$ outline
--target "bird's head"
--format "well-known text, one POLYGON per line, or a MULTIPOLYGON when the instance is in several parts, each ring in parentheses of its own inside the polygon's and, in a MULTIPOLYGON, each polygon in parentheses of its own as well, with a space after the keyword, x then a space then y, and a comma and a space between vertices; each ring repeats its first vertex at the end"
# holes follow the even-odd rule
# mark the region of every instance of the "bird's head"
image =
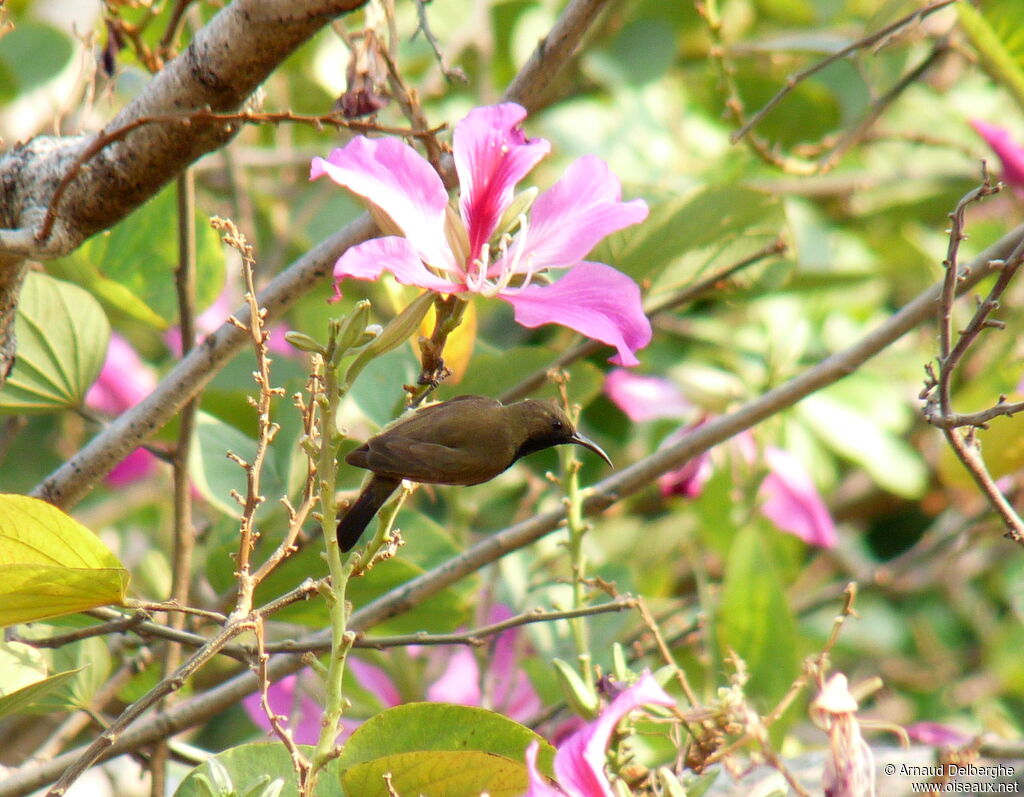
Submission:
POLYGON ((552 400, 540 400, 528 399, 509 406, 509 410, 513 411, 517 417, 520 428, 524 430, 525 438, 517 453, 516 458, 550 447, 562 444, 576 444, 589 449, 602 458, 608 465, 612 465, 610 458, 597 444, 577 431, 572 422, 561 407, 552 400))

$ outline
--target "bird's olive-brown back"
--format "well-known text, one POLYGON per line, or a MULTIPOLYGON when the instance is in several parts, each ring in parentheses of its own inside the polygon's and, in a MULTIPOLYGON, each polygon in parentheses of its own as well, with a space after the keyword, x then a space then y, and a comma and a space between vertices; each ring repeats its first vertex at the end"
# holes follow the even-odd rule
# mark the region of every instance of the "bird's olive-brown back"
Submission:
POLYGON ((400 420, 346 456, 347 463, 390 477, 426 483, 472 485, 489 480, 509 467, 516 457, 518 434, 510 426, 506 407, 494 399, 477 396, 467 396, 423 408, 400 420))

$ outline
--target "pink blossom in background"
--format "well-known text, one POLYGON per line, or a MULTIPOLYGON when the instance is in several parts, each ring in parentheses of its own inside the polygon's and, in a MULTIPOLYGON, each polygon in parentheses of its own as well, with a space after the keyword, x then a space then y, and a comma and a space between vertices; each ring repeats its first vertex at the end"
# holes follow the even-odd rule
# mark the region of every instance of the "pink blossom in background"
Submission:
POLYGON ((943 748, 959 749, 965 747, 975 739, 974 735, 962 731, 945 724, 933 722, 920 722, 904 727, 911 740, 927 745, 943 748))
POLYGON ((662 377, 634 374, 624 369, 613 369, 607 374, 604 385, 604 392, 634 423, 663 418, 684 418, 695 411, 694 406, 686 400, 677 386, 672 381, 662 377))
MULTIPOLYGON (((229 280, 213 303, 195 318, 196 345, 221 327, 231 315, 241 308, 244 303, 240 287, 236 281, 229 280)), ((285 340, 284 335, 288 330, 288 326, 280 322, 269 327, 268 349, 272 354, 294 357, 299 352, 285 340)), ((176 325, 167 329, 164 335, 164 343, 175 357, 181 357, 182 352, 180 327, 176 325)))
MULTIPOLYGON (((698 497, 713 474, 714 467, 709 450, 689 460, 680 468, 665 473, 658 477, 658 485, 663 498, 677 495, 692 499, 698 497)), ((681 428, 664 440, 662 447, 670 445, 706 423, 706 419, 701 419, 695 423, 681 428)))
MULTIPOLYGON (((284 725, 290 728, 294 741, 299 744, 316 745, 319 736, 321 708, 313 699, 303 692, 296 703, 296 691, 299 681, 299 672, 284 677, 270 685, 267 691, 269 706, 274 713, 285 718, 284 725)), ((272 731, 270 723, 261 705, 261 695, 257 692, 246 696, 242 701, 243 706, 250 719, 259 727, 268 732, 272 731)), ((300 672, 312 675, 311 671, 304 670, 300 672)))
POLYGON ((376 238, 348 249, 333 269, 336 285, 347 278, 375 280, 387 271, 399 282, 446 294, 473 294, 498 298, 512 305, 517 323, 530 328, 554 322, 617 348, 612 361, 622 365, 636 365, 635 352, 649 343, 652 329, 642 309, 640 289, 632 279, 606 264, 582 260, 607 234, 645 220, 648 210, 642 199, 622 203, 620 182, 596 156, 584 156, 570 165, 561 180, 536 198, 528 214, 524 205, 517 219, 505 219, 510 229, 497 229, 515 200, 514 187, 551 149, 547 140, 526 138, 519 125, 527 113, 519 105, 508 103, 475 109, 457 124, 453 138, 453 154, 461 191, 457 211, 450 210, 446 188, 430 164, 408 145, 394 138, 372 139, 360 136, 311 164, 311 180, 325 176, 368 201, 403 235, 376 238), (545 273, 566 268, 563 278, 549 285, 545 273))
POLYGON ((116 332, 112 332, 110 339, 106 358, 97 381, 91 386, 86 395, 86 403, 90 408, 111 416, 116 416, 137 404, 155 388, 157 380, 154 371, 144 363, 126 339, 116 332))
MULTIPOLYGON (((763 459, 769 471, 760 487, 760 511, 780 529, 797 536, 809 544, 826 548, 834 546, 837 540, 834 523, 806 468, 789 452, 770 446, 763 451, 763 459)), ((663 377, 638 375, 622 369, 616 369, 607 374, 604 390, 612 402, 636 422, 661 418, 686 417, 692 409, 676 385, 663 377)), ((658 485, 664 498, 676 495, 691 499, 698 497, 715 470, 710 451, 705 451, 676 469, 658 476, 658 485)), ((744 432, 727 443, 745 462, 756 462, 756 446, 750 432, 744 432)), ((671 445, 708 422, 707 416, 681 428, 665 439, 661 446, 671 445)))
POLYGON ((1002 165, 1002 179, 1013 188, 1018 195, 1024 196, 1024 149, 1007 129, 978 120, 971 120, 970 124, 987 143, 999 158, 1002 165))
POLYGON ((675 702, 657 683, 649 673, 645 673, 636 683, 619 694, 597 719, 581 728, 564 741, 557 749, 554 761, 554 769, 558 788, 554 787, 537 771, 536 760, 539 746, 537 742, 531 743, 526 752, 526 762, 529 774, 529 788, 525 797, 614 797, 611 784, 604 770, 608 742, 618 723, 630 712, 644 705, 674 706, 675 702))
POLYGON ((788 452, 768 445, 763 452, 769 472, 762 483, 759 495, 762 500, 760 511, 780 529, 798 536, 806 543, 820 547, 831 548, 836 544, 837 538, 834 523, 809 474, 797 458, 788 452))
MULTIPOLYGON (((524 671, 517 664, 519 641, 523 636, 514 628, 495 636, 485 672, 481 672, 476 656, 470 646, 410 648, 413 658, 424 658, 427 673, 440 671, 439 675, 427 685, 423 695, 410 698, 472 706, 483 706, 523 723, 535 718, 543 706, 524 671)), ((293 732, 298 743, 315 743, 322 709, 310 698, 303 695, 299 704, 295 703, 296 676, 292 675, 273 683, 268 690, 270 705, 276 714, 294 717, 293 732), (312 742, 302 740, 311 734, 312 742)), ((380 667, 353 656, 347 660, 347 667, 360 686, 380 703, 382 710, 407 703, 391 676, 380 667)), ((259 694, 253 694, 243 699, 243 706, 254 724, 267 731, 271 730, 269 722, 259 703, 259 694)), ((506 605, 494 604, 485 622, 490 624, 510 618, 514 614, 506 605)), ((338 740, 347 739, 364 720, 344 717, 338 740)))
MULTIPOLYGON (((114 418, 137 404, 152 392, 158 382, 154 370, 144 363, 125 338, 114 331, 111 336, 105 361, 97 380, 86 393, 85 404, 92 409, 114 418)), ((105 480, 110 486, 120 487, 148 476, 156 469, 156 458, 143 448, 138 448, 129 454, 110 471, 105 480)))

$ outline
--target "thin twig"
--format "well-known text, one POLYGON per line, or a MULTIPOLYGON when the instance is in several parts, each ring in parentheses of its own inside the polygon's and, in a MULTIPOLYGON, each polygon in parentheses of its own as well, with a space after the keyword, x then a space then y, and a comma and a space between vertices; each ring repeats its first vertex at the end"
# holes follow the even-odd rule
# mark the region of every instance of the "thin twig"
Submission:
MULTIPOLYGON (((729 414, 710 421, 687 437, 649 456, 592 487, 585 508, 593 513, 650 484, 657 475, 677 467, 685 461, 855 371, 860 365, 933 316, 941 286, 935 284, 854 345, 835 354, 799 376, 729 414)), ((493 534, 454 558, 383 595, 353 614, 351 628, 362 631, 409 609, 463 577, 555 530, 563 518, 562 510, 552 510, 493 534)), ((204 722, 256 689, 256 675, 247 672, 171 708, 158 719, 144 721, 116 740, 104 744, 100 755, 107 757, 141 747, 167 735, 204 722)), ((8 775, 0 787, 0 797, 22 797, 48 783, 81 755, 81 751, 72 751, 42 765, 31 766, 8 775)), ((983 251, 971 264, 971 273, 959 287, 967 291, 995 269, 989 263, 1009 255, 1024 238, 1024 226, 1017 228, 983 251)), ((275 680, 306 666, 301 655, 274 656, 268 663, 268 677, 275 680)), ((299 643, 328 639, 322 631, 299 643)))
POLYGON ((807 68, 787 78, 784 86, 760 109, 755 113, 735 132, 730 137, 730 142, 735 143, 742 139, 754 127, 792 91, 803 81, 838 61, 859 50, 868 48, 891 37, 894 33, 959 0, 938 0, 938 1, 910 13, 879 30, 853 42, 847 46, 807 68))
POLYGON ((449 67, 442 51, 436 38, 430 30, 426 7, 429 0, 414 0, 418 17, 418 27, 412 38, 415 39, 416 35, 421 32, 431 48, 445 78, 449 84, 456 82, 467 83, 468 79, 464 71, 457 67, 449 67))
MULTIPOLYGON (((923 413, 926 420, 941 428, 948 443, 1001 519, 1010 539, 1024 546, 1024 522, 1003 494, 989 472, 976 443, 977 425, 970 425, 966 436, 960 433, 962 417, 952 410, 952 379, 960 362, 984 330, 1002 326, 989 316, 998 308, 1000 299, 1024 261, 1024 241, 1020 242, 1004 259, 987 264, 997 269, 997 278, 985 299, 979 303, 972 317, 964 329, 954 336, 952 321, 953 304, 962 283, 969 275, 969 269, 961 271, 958 259, 960 244, 967 237, 964 228, 967 208, 972 204, 999 191, 1001 186, 992 184, 984 160, 982 166, 982 184, 963 197, 950 215, 951 222, 944 277, 936 311, 939 325, 938 373, 930 363, 926 369, 928 376, 920 396, 925 402, 923 413)), ((1005 403, 1005 396, 1001 396, 996 405, 979 415, 983 418, 1012 414, 1017 408, 1005 403)))
POLYGON ((366 132, 376 132, 403 136, 431 138, 444 129, 444 125, 435 129, 417 130, 384 127, 373 123, 347 119, 338 112, 322 115, 310 115, 296 114, 290 111, 274 113, 243 111, 231 113, 215 112, 207 108, 175 114, 165 114, 142 116, 113 129, 100 131, 67 170, 55 188, 42 223, 34 238, 37 245, 45 245, 51 235, 57 216, 57 211, 64 194, 86 164, 108 146, 124 139, 134 130, 152 124, 179 124, 187 127, 196 123, 253 124, 270 124, 295 123, 308 125, 318 130, 328 127, 366 132))
POLYGON ((431 634, 424 632, 384 637, 357 636, 353 647, 382 650, 387 648, 414 645, 428 645, 437 646, 458 644, 476 646, 483 646, 489 637, 499 634, 512 628, 534 623, 567 620, 637 608, 640 600, 631 596, 625 596, 605 603, 572 609, 552 611, 537 609, 519 614, 499 622, 481 626, 468 631, 444 634, 431 634))

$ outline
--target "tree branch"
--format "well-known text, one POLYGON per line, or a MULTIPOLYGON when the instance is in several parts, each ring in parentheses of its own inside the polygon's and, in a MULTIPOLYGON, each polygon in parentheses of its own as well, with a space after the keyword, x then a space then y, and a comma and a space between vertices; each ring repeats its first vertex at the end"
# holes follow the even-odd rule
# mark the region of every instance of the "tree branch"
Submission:
MULTIPOLYGON (((848 375, 918 325, 933 317, 942 286, 939 282, 917 296, 900 311, 848 349, 838 352, 795 378, 729 414, 708 422, 683 438, 594 485, 584 503, 585 513, 593 515, 646 486, 661 473, 673 470, 703 452, 848 375)), ((566 512, 559 508, 520 522, 479 542, 458 556, 383 595, 352 614, 350 629, 361 632, 409 609, 469 574, 559 528, 566 512)), ((257 675, 247 672, 127 729, 103 756, 110 757, 134 749, 203 722, 258 689, 257 675)), ((0 797, 20 797, 47 784, 78 758, 73 750, 49 762, 14 772, 0 785, 0 797)), ((966 292, 987 276, 1024 240, 1024 224, 991 245, 969 264, 970 273, 958 287, 966 292)), ((275 681, 306 666, 300 654, 275 655, 268 664, 268 677, 275 681)), ((320 632, 298 642, 303 646, 313 644, 327 634, 320 632)))
MULTIPOLYGON (((120 416, 73 457, 33 489, 33 495, 66 509, 77 503, 125 456, 162 428, 247 342, 245 334, 229 324, 224 324, 178 364, 146 399, 120 416)), ((529 110, 538 106, 540 96, 575 51, 584 34, 608 0, 574 0, 505 93, 505 99, 520 103, 529 110)), ((267 323, 279 318, 312 287, 329 275, 334 263, 346 249, 372 237, 378 230, 367 213, 290 265, 260 293, 259 304, 267 310, 267 323)), ((244 323, 248 320, 248 307, 242 307, 233 314, 244 323)))

